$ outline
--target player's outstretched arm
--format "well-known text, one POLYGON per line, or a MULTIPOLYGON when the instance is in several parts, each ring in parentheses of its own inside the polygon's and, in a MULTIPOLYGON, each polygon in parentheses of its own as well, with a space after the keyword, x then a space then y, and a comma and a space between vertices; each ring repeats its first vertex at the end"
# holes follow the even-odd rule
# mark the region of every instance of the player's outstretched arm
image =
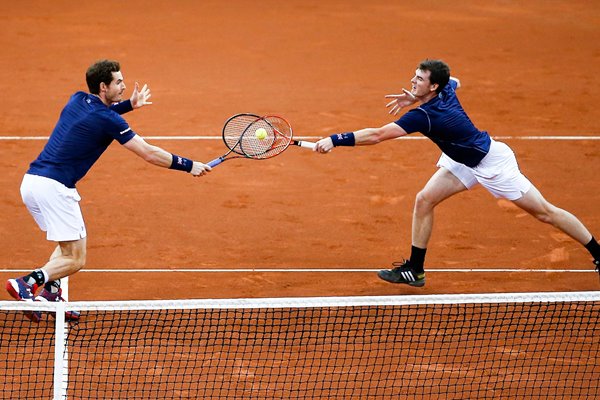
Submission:
POLYGON ((352 132, 346 132, 329 136, 318 141, 315 146, 314 151, 321 153, 326 153, 330 151, 335 147, 342 146, 371 145, 379 143, 383 141, 392 139, 406 135, 408 133, 395 123, 390 123, 378 128, 367 128, 352 132))
POLYGON ((145 105, 150 105, 153 103, 150 101, 151 93, 146 83, 140 90, 138 82, 135 82, 133 92, 130 101, 133 109, 140 108, 145 105))
POLYGON ((194 176, 202 176, 211 171, 211 167, 203 163, 185 158, 168 152, 160 147, 148 144, 144 139, 137 135, 135 135, 132 139, 125 143, 124 147, 131 151, 151 164, 166 168, 179 170, 191 173, 194 176))

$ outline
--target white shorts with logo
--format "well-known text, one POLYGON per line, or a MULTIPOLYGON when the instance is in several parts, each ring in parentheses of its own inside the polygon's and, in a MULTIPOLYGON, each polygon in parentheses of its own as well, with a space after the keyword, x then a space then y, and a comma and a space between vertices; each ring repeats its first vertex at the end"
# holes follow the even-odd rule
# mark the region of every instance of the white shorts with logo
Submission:
POLYGON ((466 166, 453 160, 443 153, 436 166, 446 168, 462 182, 468 190, 478 183, 484 187, 493 195, 497 198, 504 198, 510 200, 517 200, 530 190, 532 184, 520 171, 514 153, 505 143, 492 140, 489 152, 476 167, 472 168, 466 166))
POLYGON ((32 216, 42 231, 47 232, 47 240, 54 241, 69 241, 78 240, 86 237, 85 225, 79 204, 81 198, 75 188, 68 188, 58 181, 48 178, 29 174, 25 174, 20 189, 23 201, 32 216))

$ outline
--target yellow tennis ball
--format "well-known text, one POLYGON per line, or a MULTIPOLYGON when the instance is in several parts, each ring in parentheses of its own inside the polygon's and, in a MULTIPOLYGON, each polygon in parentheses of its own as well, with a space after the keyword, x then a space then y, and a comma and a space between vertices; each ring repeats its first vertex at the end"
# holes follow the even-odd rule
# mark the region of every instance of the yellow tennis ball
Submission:
POLYGON ((260 140, 264 140, 267 136, 267 132, 264 128, 260 128, 256 130, 255 133, 256 138, 260 140))

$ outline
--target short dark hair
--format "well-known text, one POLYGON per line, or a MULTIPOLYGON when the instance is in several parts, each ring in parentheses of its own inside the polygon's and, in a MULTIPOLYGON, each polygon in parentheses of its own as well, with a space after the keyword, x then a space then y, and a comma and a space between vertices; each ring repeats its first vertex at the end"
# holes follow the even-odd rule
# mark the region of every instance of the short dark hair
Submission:
POLYGON ((104 82, 108 86, 113 79, 112 72, 120 72, 120 65, 118 61, 103 59, 105 60, 100 60, 91 65, 86 72, 86 80, 90 93, 95 94, 99 94, 100 90, 100 83, 104 82))
POLYGON ((426 59, 419 64, 418 69, 430 72, 430 83, 439 85, 435 92, 439 94, 448 83, 450 79, 450 69, 448 65, 444 62, 440 60, 436 60, 426 59))

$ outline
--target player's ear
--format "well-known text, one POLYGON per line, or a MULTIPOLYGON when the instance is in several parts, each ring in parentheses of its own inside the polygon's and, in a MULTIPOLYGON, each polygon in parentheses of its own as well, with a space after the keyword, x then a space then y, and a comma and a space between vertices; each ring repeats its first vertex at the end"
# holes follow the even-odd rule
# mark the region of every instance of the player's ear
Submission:
POLYGON ((99 89, 99 93, 101 92, 105 92, 107 90, 107 86, 104 82, 100 82, 99 89))
POLYGON ((435 91, 436 91, 439 86, 439 84, 435 83, 437 84, 431 84, 430 87, 430 91, 434 92, 435 91))

